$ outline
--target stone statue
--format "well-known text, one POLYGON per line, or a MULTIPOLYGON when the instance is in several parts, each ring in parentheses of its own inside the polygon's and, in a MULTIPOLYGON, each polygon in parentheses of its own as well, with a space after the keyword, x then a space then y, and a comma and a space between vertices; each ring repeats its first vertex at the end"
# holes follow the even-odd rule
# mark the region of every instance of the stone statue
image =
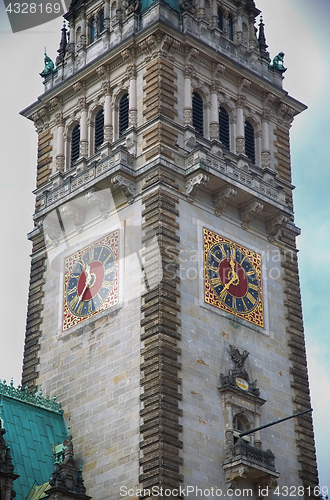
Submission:
POLYGON ((45 51, 44 58, 44 68, 42 72, 40 74, 41 77, 45 78, 55 72, 55 67, 54 63, 49 56, 48 56, 45 51))
POLYGON ((269 66, 272 68, 277 70, 282 73, 283 73, 288 69, 286 68, 285 68, 283 63, 285 54, 282 52, 279 53, 279 54, 275 56, 271 65, 269 66))

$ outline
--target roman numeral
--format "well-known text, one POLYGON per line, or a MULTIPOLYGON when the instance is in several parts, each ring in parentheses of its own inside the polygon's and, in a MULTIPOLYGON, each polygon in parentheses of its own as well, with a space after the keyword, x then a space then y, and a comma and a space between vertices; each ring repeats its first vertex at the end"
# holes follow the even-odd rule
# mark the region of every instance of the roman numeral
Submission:
POLYGON ((219 277, 215 277, 215 278, 210 279, 211 284, 214 286, 222 285, 222 283, 219 277))
POLYGON ((89 260, 92 261, 94 260, 94 247, 93 247, 89 249, 89 260))
POLYGON ((253 284, 254 283, 249 283, 249 288, 256 291, 259 291, 259 287, 258 286, 253 284))
POLYGON ((79 299, 78 295, 76 295, 69 304, 70 308, 73 309, 74 309, 79 299))
POLYGON ((250 292, 249 291, 246 295, 246 297, 253 305, 255 304, 257 299, 252 296, 250 292))
POLYGON ((110 290, 111 290, 113 286, 113 282, 109 281, 104 281, 102 285, 102 287, 104 287, 110 290))
POLYGON ((251 271, 246 272, 246 276, 255 276, 255 271, 253 270, 249 270, 251 271))
POLYGON ((237 298, 232 296, 232 307, 233 309, 237 309, 236 299, 237 298))
POLYGON ((105 275, 107 275, 112 272, 115 271, 116 265, 114 264, 105 271, 105 275))

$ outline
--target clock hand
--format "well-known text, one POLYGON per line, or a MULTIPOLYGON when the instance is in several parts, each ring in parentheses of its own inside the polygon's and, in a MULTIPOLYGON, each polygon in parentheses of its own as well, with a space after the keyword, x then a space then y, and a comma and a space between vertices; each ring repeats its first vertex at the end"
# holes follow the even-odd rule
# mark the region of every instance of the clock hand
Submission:
POLYGON ((235 285, 235 286, 239 284, 239 279, 238 275, 234 270, 235 264, 233 260, 231 258, 230 263, 230 265, 232 269, 232 277, 229 281, 229 282, 222 286, 224 286, 224 287, 220 293, 220 296, 223 296, 224 294, 229 288, 231 284, 235 285))
POLYGON ((92 276, 90 272, 90 268, 88 264, 87 263, 86 268, 87 277, 86 279, 84 288, 82 292, 79 297, 77 304, 81 301, 84 294, 92 279, 92 276))

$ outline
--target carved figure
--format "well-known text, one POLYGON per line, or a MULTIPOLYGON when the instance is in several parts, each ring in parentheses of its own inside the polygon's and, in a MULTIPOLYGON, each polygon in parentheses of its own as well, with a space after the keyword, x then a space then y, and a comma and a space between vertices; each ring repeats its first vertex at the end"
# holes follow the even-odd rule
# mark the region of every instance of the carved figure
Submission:
POLYGON ((228 375, 220 374, 220 382, 221 386, 232 386, 237 387, 236 380, 239 377, 243 378, 249 385, 248 392, 256 396, 260 396, 260 391, 257 385, 257 381, 250 382, 250 378, 248 373, 244 367, 245 362, 250 353, 245 350, 241 353, 238 349, 231 345, 229 346, 230 352, 230 356, 235 366, 235 367, 228 371, 228 375))
POLYGON ((271 65, 270 66, 275 69, 283 73, 288 69, 286 68, 285 68, 283 63, 284 61, 284 55, 286 55, 282 52, 281 52, 273 58, 273 61, 271 65))
POLYGON ((45 51, 44 58, 44 68, 42 72, 41 71, 40 76, 44 78, 54 73, 55 71, 55 67, 54 63, 49 56, 48 56, 45 51))

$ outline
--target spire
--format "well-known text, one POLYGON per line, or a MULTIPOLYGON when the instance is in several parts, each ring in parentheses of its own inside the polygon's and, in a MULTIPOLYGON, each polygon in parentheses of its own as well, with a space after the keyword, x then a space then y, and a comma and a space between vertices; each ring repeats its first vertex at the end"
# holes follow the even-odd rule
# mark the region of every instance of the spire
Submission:
POLYGON ((61 30, 62 33, 61 38, 59 49, 57 51, 59 55, 57 56, 56 61, 56 66, 64 62, 65 52, 66 54, 67 40, 67 32, 65 22, 64 20, 63 25, 63 26, 61 30))
POLYGON ((269 62, 270 60, 269 52, 267 50, 268 46, 266 42, 266 40, 263 19, 261 15, 260 19, 259 28, 259 35, 258 40, 260 53, 261 57, 269 62))

